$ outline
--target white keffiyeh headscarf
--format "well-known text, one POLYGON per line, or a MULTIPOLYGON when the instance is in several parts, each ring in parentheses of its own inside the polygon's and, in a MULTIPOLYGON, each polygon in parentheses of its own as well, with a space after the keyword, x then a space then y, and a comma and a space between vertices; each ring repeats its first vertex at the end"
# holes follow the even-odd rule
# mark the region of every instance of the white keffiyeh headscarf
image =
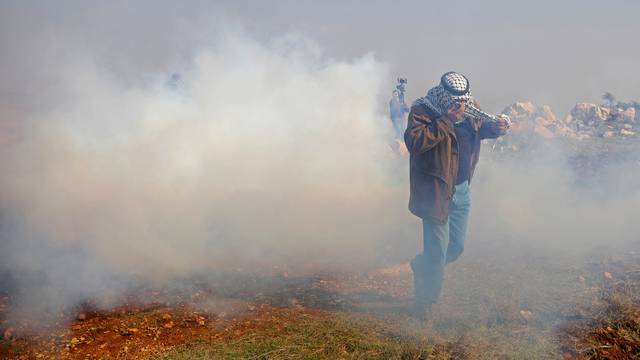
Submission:
POLYGON ((454 72, 449 72, 444 74, 441 78, 440 84, 430 89, 425 97, 419 98, 415 102, 424 104, 439 114, 444 115, 454 102, 469 104, 472 104, 473 99, 469 89, 469 82, 464 75, 454 72))

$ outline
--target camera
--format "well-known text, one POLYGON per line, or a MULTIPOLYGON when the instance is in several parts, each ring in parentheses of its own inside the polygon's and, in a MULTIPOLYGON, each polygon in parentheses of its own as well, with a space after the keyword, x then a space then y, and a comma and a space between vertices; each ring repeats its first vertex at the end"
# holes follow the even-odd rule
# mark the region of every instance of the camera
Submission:
POLYGON ((405 88, 407 83, 407 79, 405 78, 397 78, 397 83, 396 88, 399 92, 403 93, 405 92, 405 88))
POLYGON ((402 103, 404 103, 405 100, 404 99, 405 88, 407 83, 407 79, 405 78, 397 78, 397 82, 396 89, 399 93, 399 98, 402 103))

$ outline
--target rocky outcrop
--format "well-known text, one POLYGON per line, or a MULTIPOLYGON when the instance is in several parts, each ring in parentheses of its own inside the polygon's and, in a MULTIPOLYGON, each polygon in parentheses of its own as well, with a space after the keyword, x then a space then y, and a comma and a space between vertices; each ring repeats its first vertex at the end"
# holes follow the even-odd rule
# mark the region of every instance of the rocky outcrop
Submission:
POLYGON ((513 122, 512 132, 520 136, 535 136, 547 139, 551 139, 558 136, 564 136, 575 137, 574 133, 566 123, 558 119, 549 106, 545 105, 541 107, 535 106, 531 101, 525 101, 521 102, 517 102, 506 107, 501 113, 509 116, 513 122))
POLYGON ((621 118, 620 120, 626 123, 634 123, 638 120, 637 113, 638 113, 635 108, 630 107, 622 112, 621 114, 621 118))
POLYGON ((626 109, 615 107, 602 106, 588 103, 580 103, 575 106, 564 122, 571 124, 576 132, 584 137, 594 138, 601 137, 605 138, 620 137, 630 137, 636 135, 633 129, 636 124, 636 109, 630 106, 626 109))
POLYGON ((622 108, 611 106, 606 106, 589 103, 577 103, 564 119, 559 119, 547 105, 539 107, 528 101, 520 101, 506 107, 501 113, 511 117, 513 124, 510 134, 507 138, 513 138, 510 140, 535 138, 550 139, 557 137, 565 137, 580 140, 594 138, 627 138, 636 136, 636 126, 640 126, 640 112, 633 107, 622 108))

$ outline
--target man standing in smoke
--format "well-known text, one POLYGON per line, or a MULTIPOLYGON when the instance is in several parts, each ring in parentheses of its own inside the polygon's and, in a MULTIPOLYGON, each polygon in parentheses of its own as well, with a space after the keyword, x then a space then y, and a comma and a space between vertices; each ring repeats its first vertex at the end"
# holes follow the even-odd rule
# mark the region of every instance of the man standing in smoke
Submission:
POLYGON ((401 138, 404 131, 404 122, 405 115, 409 110, 403 99, 401 99, 401 95, 398 89, 393 90, 392 97, 389 102, 390 116, 397 138, 401 138))
POLYGON ((457 259, 463 250, 471 202, 469 185, 479 158, 481 139, 496 138, 506 133, 509 126, 509 119, 493 117, 479 110, 469 91, 469 81, 461 73, 449 72, 442 76, 439 84, 428 91, 427 95, 416 100, 411 107, 404 137, 410 156, 410 195, 409 210, 423 221, 423 253, 417 255, 410 263, 414 274, 416 316, 426 320, 430 315, 432 304, 437 302, 440 295, 445 265, 457 259))

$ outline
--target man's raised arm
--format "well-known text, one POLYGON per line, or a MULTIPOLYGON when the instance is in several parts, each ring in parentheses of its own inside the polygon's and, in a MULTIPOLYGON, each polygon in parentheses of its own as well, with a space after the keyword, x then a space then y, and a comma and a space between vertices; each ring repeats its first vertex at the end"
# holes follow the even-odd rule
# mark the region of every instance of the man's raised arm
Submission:
POLYGON ((480 139, 490 139, 497 138, 506 134, 508 127, 508 125, 506 121, 502 119, 497 120, 499 121, 483 121, 483 122, 479 130, 480 139))
POLYGON ((437 125, 437 120, 432 119, 429 115, 417 113, 412 109, 408 117, 408 121, 407 128, 404 135, 404 139, 408 150, 411 154, 420 154, 425 152, 436 146, 441 141, 445 138, 446 134, 437 125))

